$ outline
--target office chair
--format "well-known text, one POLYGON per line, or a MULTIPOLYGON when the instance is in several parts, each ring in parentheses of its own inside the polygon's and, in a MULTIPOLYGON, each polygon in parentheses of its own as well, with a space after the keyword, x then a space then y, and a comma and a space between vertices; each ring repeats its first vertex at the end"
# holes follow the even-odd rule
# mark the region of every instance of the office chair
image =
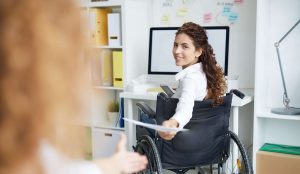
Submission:
MULTIPOLYGON (((212 171, 212 164, 218 164, 218 173, 220 173, 220 168, 224 169, 224 165, 230 154, 230 149, 231 139, 238 147, 243 161, 245 172, 247 174, 252 174, 253 170, 244 146, 242 142, 238 138, 236 134, 229 130, 229 122, 232 98, 233 94, 237 95, 238 97, 243 98, 244 94, 237 90, 232 90, 223 97, 224 103, 214 106, 212 99, 208 99, 203 101, 195 101, 192 117, 188 124, 183 128, 190 129, 187 131, 179 131, 172 140, 168 141, 163 139, 153 130, 139 126, 136 127, 137 144, 133 147, 136 152, 147 156, 149 162, 147 168, 139 173, 154 173, 161 174, 163 169, 170 170, 178 174, 183 174, 189 170, 199 166, 211 165, 211 173, 212 171)), ((140 115, 140 120, 146 122, 161 125, 164 120, 167 120, 174 115, 178 100, 177 98, 172 98, 164 93, 159 93, 157 97, 156 112, 152 110, 149 106, 142 102, 137 103, 140 115)))

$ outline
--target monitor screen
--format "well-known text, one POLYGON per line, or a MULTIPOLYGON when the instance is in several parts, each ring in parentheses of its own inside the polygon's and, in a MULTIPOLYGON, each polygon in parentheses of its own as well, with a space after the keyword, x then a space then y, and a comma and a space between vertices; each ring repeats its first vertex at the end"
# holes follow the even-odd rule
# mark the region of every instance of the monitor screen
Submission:
MULTIPOLYGON (((150 28, 149 51, 148 74, 175 74, 181 70, 181 67, 176 66, 175 61, 173 57, 172 52, 176 32, 179 27, 154 27, 150 28)), ((218 63, 223 69, 226 76, 227 74, 228 68, 228 60, 229 38, 229 26, 210 26, 208 27, 202 27, 206 29, 208 37, 208 40, 214 51, 216 59, 218 63)))

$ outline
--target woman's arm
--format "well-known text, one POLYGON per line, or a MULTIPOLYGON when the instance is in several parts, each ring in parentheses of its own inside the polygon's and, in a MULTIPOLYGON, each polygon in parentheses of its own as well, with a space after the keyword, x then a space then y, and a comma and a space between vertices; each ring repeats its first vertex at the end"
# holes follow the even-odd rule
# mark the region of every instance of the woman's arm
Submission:
MULTIPOLYGON (((168 120, 164 121, 162 125, 168 127, 180 127, 182 128, 188 123, 192 116, 193 106, 194 106, 194 102, 196 95, 196 85, 200 85, 193 79, 195 78, 185 77, 180 82, 181 87, 177 89, 176 93, 180 95, 179 97, 179 101, 177 105, 175 114, 168 120)), ((177 132, 173 131, 171 132, 158 132, 158 133, 162 138, 166 140, 170 140, 173 139, 177 132)))
POLYGON ((135 173, 142 170, 146 168, 147 162, 147 158, 135 152, 131 152, 126 150, 126 136, 123 134, 121 134, 121 139, 117 147, 117 149, 116 153, 112 156, 108 158, 101 159, 97 161, 95 161, 95 164, 97 164, 103 172, 105 174, 107 173, 112 174, 131 173, 135 173))

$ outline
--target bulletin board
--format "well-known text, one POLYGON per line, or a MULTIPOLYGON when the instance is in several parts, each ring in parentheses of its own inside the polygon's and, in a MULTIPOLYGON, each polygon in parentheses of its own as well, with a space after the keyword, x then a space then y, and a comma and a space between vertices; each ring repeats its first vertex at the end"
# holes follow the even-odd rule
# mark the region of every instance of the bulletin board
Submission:
POLYGON ((155 0, 154 3, 154 24, 160 26, 180 26, 183 22, 193 21, 200 24, 205 25, 233 25, 238 22, 241 15, 240 7, 244 5, 244 0, 224 0, 220 1, 212 0, 155 0))

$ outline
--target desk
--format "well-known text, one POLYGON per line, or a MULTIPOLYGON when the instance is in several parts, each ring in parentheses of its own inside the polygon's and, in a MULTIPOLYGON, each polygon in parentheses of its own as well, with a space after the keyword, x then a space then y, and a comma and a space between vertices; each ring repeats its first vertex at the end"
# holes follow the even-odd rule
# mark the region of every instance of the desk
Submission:
MULTIPOLYGON (((125 104, 125 117, 131 119, 136 119, 138 118, 134 118, 133 108, 137 106, 133 106, 133 100, 150 100, 155 101, 157 97, 158 92, 143 92, 145 93, 139 92, 141 93, 133 92, 123 92, 119 94, 121 98, 124 98, 125 104)), ((254 100, 253 91, 254 90, 249 88, 245 89, 238 89, 246 95, 243 99, 238 98, 237 96, 233 95, 232 104, 232 118, 233 122, 232 127, 232 131, 238 135, 239 125, 238 126, 239 120, 239 107, 242 107, 251 102, 254 100)), ((134 126, 133 124, 129 124, 125 121, 125 130, 126 134, 128 137, 128 146, 130 150, 133 145, 135 145, 136 140, 135 135, 134 126)), ((233 163, 234 165, 238 155, 238 151, 236 146, 234 146, 233 151, 233 163)))

